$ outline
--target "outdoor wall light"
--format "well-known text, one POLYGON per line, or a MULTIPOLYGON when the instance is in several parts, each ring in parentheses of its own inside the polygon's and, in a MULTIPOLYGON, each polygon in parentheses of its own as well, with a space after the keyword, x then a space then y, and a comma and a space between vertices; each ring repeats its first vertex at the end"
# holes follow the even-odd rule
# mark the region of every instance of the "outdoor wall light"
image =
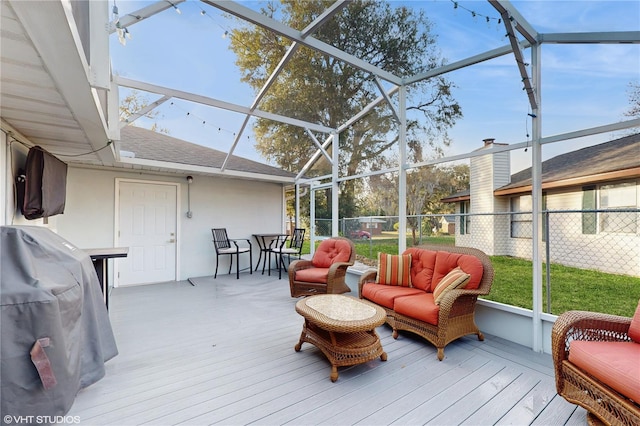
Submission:
POLYGON ((187 218, 192 218, 193 215, 191 210, 190 203, 190 186, 192 182, 193 184, 193 177, 188 175, 186 179, 188 184, 187 190, 188 194, 188 210, 186 214, 187 218))

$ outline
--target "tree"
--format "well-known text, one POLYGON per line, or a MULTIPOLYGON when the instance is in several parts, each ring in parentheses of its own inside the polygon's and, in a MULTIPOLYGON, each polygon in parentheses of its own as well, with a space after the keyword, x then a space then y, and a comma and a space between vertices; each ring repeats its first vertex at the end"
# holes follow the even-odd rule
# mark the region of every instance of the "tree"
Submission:
POLYGON ((628 90, 629 96, 630 106, 628 110, 623 115, 634 118, 635 117, 640 117, 640 83, 636 82, 635 83, 631 82, 629 85, 629 92, 628 90))
MULTIPOLYGON (((431 24, 424 14, 405 7, 391 8, 386 2, 355 0, 312 35, 322 41, 398 76, 413 76, 443 64, 431 33, 431 24)), ((336 128, 340 126, 379 96, 379 90, 372 76, 333 57, 301 46, 258 106, 264 110, 336 128)), ((451 95, 452 84, 443 77, 434 77, 416 84, 408 89, 408 108, 412 118, 408 123, 408 145, 414 158, 421 158, 428 145, 437 148, 440 143, 448 144, 447 131, 462 114, 460 108, 451 95)), ((388 106, 380 106, 339 136, 341 155, 339 161, 340 175, 355 175, 382 163, 397 141, 397 124, 388 106)), ((230 48, 235 52, 242 79, 257 91, 261 89, 292 42, 261 27, 243 26, 232 31, 230 48)), ((290 171, 298 172, 317 149, 303 129, 259 118, 255 123, 256 149, 263 157, 290 171)), ((271 2, 262 9, 263 13, 293 28, 302 29, 323 12, 334 1, 312 0, 306 1, 282 0, 281 5, 271 2)), ((340 183, 340 217, 351 217, 357 214, 358 179, 340 183)), ((328 173, 328 162, 321 160, 309 174, 318 176, 328 173)))
MULTIPOLYGON (((640 82, 630 82, 628 85, 628 95, 630 104, 629 109, 624 112, 623 111, 623 115, 632 119, 635 118, 640 118, 640 82)), ((637 126, 636 128, 627 129, 624 133, 629 135, 638 133, 640 130, 637 126)))
MULTIPOLYGON (((126 120, 148 106, 149 102, 146 97, 136 90, 132 90, 125 98, 121 100, 119 107, 119 116, 121 122, 126 120)), ((159 127, 157 121, 154 121, 151 126, 150 130, 168 134, 170 133, 168 129, 159 127)), ((152 110, 143 115, 150 120, 156 120, 160 112, 152 110)), ((135 126, 135 123, 131 124, 135 126)))

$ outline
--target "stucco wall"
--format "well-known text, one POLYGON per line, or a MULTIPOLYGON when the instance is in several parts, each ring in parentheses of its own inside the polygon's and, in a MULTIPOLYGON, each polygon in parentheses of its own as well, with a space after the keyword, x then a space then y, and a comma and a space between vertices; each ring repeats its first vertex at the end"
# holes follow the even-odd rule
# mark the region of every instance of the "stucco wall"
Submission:
MULTIPOLYGON (((26 149, 22 150, 20 146, 13 146, 2 165, 5 182, 3 196, 5 207, 3 213, 5 224, 46 226, 80 248, 93 248, 114 247, 116 231, 115 191, 117 178, 135 181, 155 181, 179 184, 179 201, 177 267, 178 279, 212 275, 215 267, 215 253, 211 239, 211 227, 226 227, 231 238, 251 238, 251 234, 265 232, 282 232, 284 221, 282 188, 280 184, 194 175, 194 181, 191 185, 191 203, 192 219, 187 218, 187 182, 183 175, 166 176, 122 170, 106 170, 69 166, 67 178, 67 196, 64 214, 46 219, 26 220, 15 206, 12 184, 14 171, 26 161, 26 149)), ((257 246, 253 240, 254 266, 258 258, 257 246)), ((225 258, 221 263, 219 273, 226 273, 225 262, 229 261, 225 258)), ((111 273, 114 265, 109 265, 111 273)))
MULTIPOLYGON (((231 238, 250 238, 253 233, 268 232, 281 232, 283 227, 282 187, 278 184, 200 176, 195 175, 191 188, 191 203, 192 219, 187 218, 187 182, 183 176, 164 176, 118 171, 107 171, 70 167, 67 179, 67 201, 65 213, 56 218, 56 227, 59 234, 81 248, 112 247, 115 241, 115 199, 116 178, 133 180, 180 183, 179 197, 178 238, 178 279, 201 276, 212 275, 215 267, 215 254, 211 239, 211 227, 226 227, 231 238)), ((254 263, 258 261, 257 245, 252 240, 254 252, 254 263)), ((222 264, 219 272, 226 273, 222 264)))

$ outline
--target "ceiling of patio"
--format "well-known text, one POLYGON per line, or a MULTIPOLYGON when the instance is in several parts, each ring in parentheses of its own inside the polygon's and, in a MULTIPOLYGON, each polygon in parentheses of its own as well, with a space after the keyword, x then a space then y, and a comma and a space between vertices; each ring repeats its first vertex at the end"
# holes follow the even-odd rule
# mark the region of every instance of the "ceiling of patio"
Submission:
MULTIPOLYGON (((117 165, 119 156, 117 144, 106 146, 111 136, 109 128, 105 129, 109 114, 96 109, 94 97, 101 94, 93 90, 87 81, 80 53, 68 47, 75 46, 71 34, 51 29, 68 26, 62 7, 42 2, 35 11, 32 2, 2 2, 2 49, 0 100, 2 118, 14 132, 16 139, 24 138, 62 156, 64 161, 109 166, 117 165)), ((308 128, 317 135, 328 135, 331 130, 323 125, 281 115, 276 111, 260 111, 260 95, 245 103, 237 103, 232 99, 218 99, 210 88, 194 89, 189 86, 190 75, 183 75, 184 87, 165 87, 162 81, 151 81, 152 76, 127 76, 127 63, 114 63, 112 67, 120 73, 116 80, 121 88, 121 99, 128 87, 151 93, 153 103, 169 105, 171 100, 196 104, 221 111, 247 118, 244 122, 248 129, 256 117, 272 119, 308 128)), ((307 29, 292 29, 259 13, 262 2, 203 1, 195 2, 205 15, 213 16, 216 22, 230 22, 222 16, 234 15, 254 25, 264 26, 302 46, 327 52, 379 79, 381 90, 390 91, 399 84, 410 81, 415 76, 396 76, 337 50, 312 36, 315 29, 349 3, 336 2, 307 29)), ((136 34, 129 46, 155 42, 145 36, 145 21, 159 14, 173 14, 182 1, 172 2, 119 2, 122 27, 136 34), (126 9, 137 6, 141 9, 126 9)), ((598 41, 598 36, 562 34, 538 34, 534 26, 508 2, 490 1, 477 6, 493 27, 506 6, 515 20, 521 42, 538 39, 547 42, 598 41)), ((428 74, 435 75, 503 55, 511 54, 511 47, 502 37, 487 37, 481 48, 459 49, 458 56, 449 58, 449 65, 428 74)), ((628 31, 604 34, 604 41, 611 43, 640 43, 640 31, 628 31)), ((224 149, 231 154, 244 144, 250 144, 243 126, 222 129, 233 133, 233 141, 224 149)), ((171 64, 185 59, 179 57, 180 45, 166 46, 166 74, 173 73, 171 64)), ((428 14, 429 2, 403 2, 408 7, 424 10, 428 14)), ((239 79, 238 75, 220 77, 212 83, 223 86, 225 79, 239 79)), ((593 31, 617 31, 617 28, 593 28, 593 31)), ((182 22, 167 31, 179 31, 182 22)), ((211 40, 201 39, 192 43, 211 43, 211 40)), ((112 25, 112 38, 117 38, 112 25)), ((517 68, 517 61, 513 60, 513 67, 517 68)), ((111 131, 118 126, 112 123, 111 131)), ((193 70, 200 73, 208 70, 193 70)))
POLYGON ((79 157, 67 157, 94 151, 104 147, 108 139, 104 124, 104 117, 99 115, 78 51, 72 47, 76 45, 68 31, 54 31, 70 26, 60 4, 55 2, 3 2, 0 6, 1 49, 0 114, 3 120, 3 129, 7 123, 12 136, 23 142, 27 140, 61 156, 66 161, 106 165, 114 164, 115 158, 111 149, 105 149, 79 157))

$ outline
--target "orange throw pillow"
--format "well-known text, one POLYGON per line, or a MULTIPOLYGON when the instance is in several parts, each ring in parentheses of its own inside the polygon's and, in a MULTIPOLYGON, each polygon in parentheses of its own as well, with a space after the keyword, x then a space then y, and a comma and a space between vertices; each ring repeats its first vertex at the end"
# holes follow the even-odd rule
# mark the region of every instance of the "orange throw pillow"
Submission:
POLYGON ((407 287, 412 287, 410 271, 412 258, 411 255, 391 255, 382 253, 378 253, 378 270, 376 280, 376 284, 382 284, 407 287))
POLYGON ((458 267, 452 270, 445 276, 444 276, 436 286, 433 293, 434 301, 438 306, 445 294, 452 290, 457 288, 462 287, 466 284, 470 277, 470 275, 466 273, 458 267))

